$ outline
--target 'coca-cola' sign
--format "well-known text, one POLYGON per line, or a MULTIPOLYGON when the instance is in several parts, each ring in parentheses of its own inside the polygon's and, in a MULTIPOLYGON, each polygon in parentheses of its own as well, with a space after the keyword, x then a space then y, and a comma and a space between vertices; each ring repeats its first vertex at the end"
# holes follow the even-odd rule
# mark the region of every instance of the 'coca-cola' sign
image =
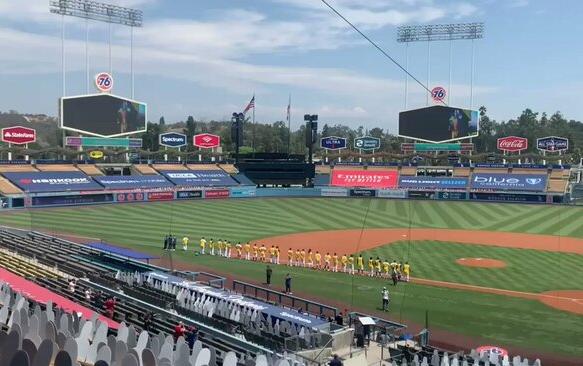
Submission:
POLYGON ((508 152, 517 152, 528 149, 528 139, 523 137, 511 136, 500 138, 497 139, 497 149, 508 152))

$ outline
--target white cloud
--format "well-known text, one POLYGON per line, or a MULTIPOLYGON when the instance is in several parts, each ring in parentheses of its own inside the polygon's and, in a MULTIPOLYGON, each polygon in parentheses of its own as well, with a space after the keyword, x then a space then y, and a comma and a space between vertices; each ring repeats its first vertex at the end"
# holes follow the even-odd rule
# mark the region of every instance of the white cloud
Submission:
POLYGON ((529 0, 506 0, 508 1, 507 3, 509 7, 525 7, 529 5, 529 0))

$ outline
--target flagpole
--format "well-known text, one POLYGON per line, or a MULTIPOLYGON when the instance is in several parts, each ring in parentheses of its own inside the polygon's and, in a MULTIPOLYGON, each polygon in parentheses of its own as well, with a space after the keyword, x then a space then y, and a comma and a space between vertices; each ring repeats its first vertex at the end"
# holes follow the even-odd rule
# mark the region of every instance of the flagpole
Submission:
POLYGON ((256 105, 255 94, 253 94, 253 99, 252 99, 254 103, 253 108, 252 118, 253 130, 253 143, 252 141, 253 152, 255 155, 255 141, 256 133, 255 114, 255 109, 256 105))
POLYGON ((288 107, 287 113, 288 125, 288 144, 287 148, 288 156, 288 161, 290 157, 291 132, 291 93, 289 94, 288 107))

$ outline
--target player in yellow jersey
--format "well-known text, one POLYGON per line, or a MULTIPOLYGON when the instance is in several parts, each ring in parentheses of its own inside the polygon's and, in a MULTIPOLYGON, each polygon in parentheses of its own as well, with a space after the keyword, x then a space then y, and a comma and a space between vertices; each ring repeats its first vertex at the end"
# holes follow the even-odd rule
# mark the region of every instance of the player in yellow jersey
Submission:
POLYGON ((271 245, 268 251, 269 256, 271 265, 272 264, 275 264, 275 249, 274 245, 271 245))
POLYGON ((355 271, 355 264, 354 266, 355 259, 353 255, 351 254, 348 258, 349 273, 352 275, 354 275, 355 271))
POLYGON ((188 236, 185 235, 182 239, 183 251, 187 251, 188 250, 188 246, 189 240, 188 236))
POLYGON ((244 246, 245 258, 247 260, 251 260, 251 245, 248 241, 244 246))
POLYGON ((364 275, 364 260, 361 254, 360 253, 357 259, 357 263, 358 273, 362 275, 363 273, 364 275))
POLYGON ((408 282, 409 282, 411 270, 410 266, 408 262, 405 262, 404 266, 403 264, 403 273, 405 277, 405 281, 408 282))
POLYGON ((316 251, 315 256, 315 266, 318 270, 322 269, 322 258, 320 253, 318 252, 320 251, 316 251))
POLYGON ((331 270, 331 266, 330 264, 332 257, 329 253, 325 253, 327 254, 324 257, 324 270, 329 271, 331 270))
POLYGON ((348 267, 348 258, 346 254, 343 254, 341 258, 341 262, 344 274, 345 273, 347 273, 348 267))
POLYGON ((225 257, 230 258, 231 256, 231 251, 232 245, 230 241, 226 241, 225 248, 225 257))
POLYGON ((375 276, 374 275, 374 270, 375 266, 374 265, 374 261, 372 257, 370 257, 368 261, 369 275, 371 277, 375 276))
POLYGON ((334 272, 338 272, 339 258, 337 254, 335 252, 332 257, 333 265, 333 270, 334 272))
POLYGON ((279 265, 280 263, 280 251, 279 246, 275 246, 275 263, 279 265))
POLYGON ((237 255, 237 258, 240 259, 242 258, 242 253, 243 247, 240 242, 238 242, 235 247, 237 255))
POLYGON ((382 262, 383 273, 383 277, 388 279, 390 275, 390 271, 391 267, 389 262, 386 260, 382 262))
POLYGON ((226 241, 225 241, 221 239, 221 240, 218 241, 218 255, 220 256, 224 256, 224 252, 225 246, 226 241))
POLYGON ((381 259, 377 256, 376 261, 375 259, 375 264, 376 276, 381 277, 382 275, 382 263, 381 259))
POLYGON ((262 244, 260 248, 260 252, 261 260, 262 262, 266 262, 267 249, 265 245, 262 244))
POLYGON ((302 267, 306 267, 306 253, 305 249, 302 249, 300 252, 301 263, 302 267))
POLYGON ((313 259, 313 253, 311 249, 309 249, 307 255, 307 264, 309 268, 313 268, 314 264, 313 259))
POLYGON ((204 256, 205 252, 205 248, 207 243, 204 237, 201 238, 199 244, 200 242, 201 254, 203 254, 204 256))
POLYGON ((212 240, 214 239, 211 239, 209 244, 210 254, 212 255, 216 255, 214 254, 215 252, 215 248, 217 244, 212 240))
POLYGON ((288 266, 292 266, 293 268, 294 262, 294 252, 292 248, 289 248, 288 251, 288 266))
POLYGON ((301 266, 301 251, 298 249, 297 248, 294 254, 294 261, 296 266, 299 267, 301 266))
POLYGON ((259 248, 256 242, 255 244, 254 242, 253 247, 253 256, 252 260, 257 262, 259 253, 259 248))

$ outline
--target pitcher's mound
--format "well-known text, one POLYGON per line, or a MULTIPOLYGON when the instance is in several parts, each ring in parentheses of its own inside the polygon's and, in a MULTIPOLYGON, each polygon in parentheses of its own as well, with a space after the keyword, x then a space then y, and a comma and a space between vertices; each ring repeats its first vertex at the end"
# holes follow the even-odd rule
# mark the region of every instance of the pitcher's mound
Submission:
POLYGON ((494 259, 482 258, 460 258, 455 261, 461 265, 470 267, 489 268, 502 268, 506 266, 506 263, 502 261, 494 259))
POLYGON ((548 306, 565 311, 571 312, 577 314, 583 314, 583 291, 579 290, 561 290, 557 291, 551 291, 545 292, 539 295, 540 301, 548 306))

